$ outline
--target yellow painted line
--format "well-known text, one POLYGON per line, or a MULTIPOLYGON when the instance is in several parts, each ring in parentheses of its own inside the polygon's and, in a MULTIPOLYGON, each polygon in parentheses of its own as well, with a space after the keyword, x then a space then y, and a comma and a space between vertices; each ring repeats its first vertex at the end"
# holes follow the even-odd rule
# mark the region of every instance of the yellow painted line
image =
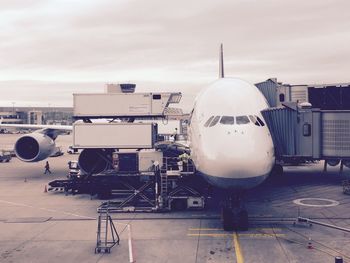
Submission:
POLYGON ((255 237, 278 237, 287 236, 284 234, 275 234, 273 233, 269 234, 265 233, 261 233, 253 234, 255 233, 250 234, 246 233, 248 234, 237 234, 240 236, 255 237))
POLYGON ((282 231, 282 229, 280 228, 248 228, 251 230, 257 230, 268 231, 272 231, 270 230, 275 231, 282 231))
MULTIPOLYGON (((249 237, 253 237, 251 238, 258 237, 272 237, 270 238, 277 237, 281 237, 286 235, 284 234, 276 234, 270 233, 272 234, 260 233, 251 233, 241 234, 237 233, 238 236, 249 237)), ((205 237, 227 237, 232 235, 233 234, 217 233, 188 233, 187 236, 198 237, 198 236, 205 237)), ((234 234, 236 234, 235 232, 234 234)))
POLYGON ((218 217, 222 215, 218 214, 196 214, 198 215, 195 214, 190 215, 194 217, 196 216, 201 217, 207 217, 209 216, 214 217, 218 217))
POLYGON ((237 232, 234 232, 233 235, 233 240, 234 246, 236 257, 237 263, 244 263, 244 260, 241 249, 238 236, 237 232))
POLYGON ((214 237, 218 237, 231 236, 231 234, 215 233, 194 233, 192 234, 187 234, 187 236, 197 236, 195 237, 201 236, 214 237))
POLYGON ((190 228, 187 230, 192 231, 219 231, 224 229, 221 228, 190 228))
MULTIPOLYGON (((192 231, 223 231, 223 229, 221 228, 190 228, 187 230, 192 231)), ((282 229, 280 228, 250 228, 250 230, 254 230, 267 231, 282 231, 282 229)))

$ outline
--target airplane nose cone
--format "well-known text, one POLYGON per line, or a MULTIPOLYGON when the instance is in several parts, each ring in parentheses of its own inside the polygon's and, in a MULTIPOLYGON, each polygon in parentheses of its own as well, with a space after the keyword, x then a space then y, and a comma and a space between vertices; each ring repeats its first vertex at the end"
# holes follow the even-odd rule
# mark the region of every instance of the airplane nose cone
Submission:
POLYGON ((265 140, 252 140, 251 136, 245 136, 245 134, 239 134, 232 132, 226 132, 226 134, 221 135, 217 140, 213 140, 209 143, 203 145, 203 155, 204 159, 201 164, 200 170, 204 170, 206 174, 212 175, 217 177, 242 179, 243 178, 253 178, 268 174, 272 168, 273 160, 273 154, 272 143, 271 145, 265 140))
POLYGON ((262 159, 263 159, 260 153, 255 152, 251 151, 250 153, 247 149, 230 149, 229 152, 222 151, 215 151, 209 150, 213 157, 214 158, 207 158, 203 163, 205 166, 205 170, 214 175, 225 177, 242 177, 258 175, 267 170, 266 168, 262 159))

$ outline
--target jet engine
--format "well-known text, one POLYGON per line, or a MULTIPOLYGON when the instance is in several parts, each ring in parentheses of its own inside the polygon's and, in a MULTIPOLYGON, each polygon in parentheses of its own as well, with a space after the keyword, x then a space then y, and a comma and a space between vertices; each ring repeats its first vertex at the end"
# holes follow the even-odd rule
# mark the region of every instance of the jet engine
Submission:
POLYGON ((327 159, 327 164, 331 166, 336 166, 340 163, 340 159, 329 159, 328 161, 327 159))
POLYGON ((348 168, 350 168, 350 161, 348 160, 343 160, 344 165, 348 168))
POLYGON ((100 149, 84 149, 80 154, 78 162, 80 168, 84 173, 89 174, 97 174, 103 172, 108 169, 110 161, 111 161, 112 157, 112 150, 100 149))
POLYGON ((25 162, 35 162, 43 160, 50 156, 54 152, 55 148, 55 143, 53 139, 45 134, 35 132, 30 134, 23 136, 16 141, 14 149, 16 154, 19 159, 25 162))

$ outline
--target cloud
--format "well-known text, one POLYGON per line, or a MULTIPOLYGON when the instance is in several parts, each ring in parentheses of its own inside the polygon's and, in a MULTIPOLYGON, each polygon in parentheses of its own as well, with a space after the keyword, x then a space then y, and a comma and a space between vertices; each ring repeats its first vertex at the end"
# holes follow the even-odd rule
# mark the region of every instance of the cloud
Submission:
MULTIPOLYGON (((216 78, 218 69, 218 47, 220 42, 224 42, 225 52, 225 73, 254 82, 262 81, 270 77, 276 77, 283 82, 298 83, 349 82, 348 71, 350 64, 350 51, 345 44, 350 41, 348 11, 350 7, 350 2, 342 0, 279 1, 275 0, 257 1, 212 1, 208 0, 196 1, 168 1, 154 0, 142 1, 82 0, 78 1, 58 0, 44 1, 33 0, 29 1, 2 1, 0 12, 0 80, 22 80, 26 79, 46 81, 50 83, 78 83, 85 82, 97 83, 129 81, 142 85, 152 82, 152 86, 161 89, 167 86, 192 91, 216 78)), ((11 95, 13 91, 0 84, 0 89, 11 95)), ((40 88, 47 90, 50 85, 46 84, 40 88)), ((29 92, 24 92, 22 96, 30 96, 29 92)))
POLYGON ((35 8, 40 5, 45 3, 47 1, 43 0, 28 0, 24 1, 20 0, 2 0, 1 3, 1 10, 2 12, 6 11, 10 11, 12 10, 16 11, 26 9, 31 9, 35 8))

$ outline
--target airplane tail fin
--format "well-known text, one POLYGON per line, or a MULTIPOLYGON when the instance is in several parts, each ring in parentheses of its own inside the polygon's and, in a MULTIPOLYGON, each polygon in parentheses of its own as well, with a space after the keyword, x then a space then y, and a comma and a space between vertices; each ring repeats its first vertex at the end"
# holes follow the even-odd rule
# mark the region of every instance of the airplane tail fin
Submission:
POLYGON ((223 45, 221 42, 220 49, 219 64, 219 78, 224 78, 224 68, 223 53, 223 45))

